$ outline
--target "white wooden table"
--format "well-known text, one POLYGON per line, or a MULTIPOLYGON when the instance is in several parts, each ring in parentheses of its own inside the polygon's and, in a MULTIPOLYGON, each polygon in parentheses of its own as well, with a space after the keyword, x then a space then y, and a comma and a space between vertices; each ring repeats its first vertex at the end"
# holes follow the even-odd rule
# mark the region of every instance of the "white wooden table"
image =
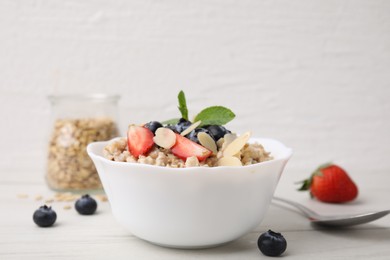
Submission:
MULTIPOLYGON (((196 250, 179 250, 160 247, 141 240, 133 236, 116 223, 110 211, 109 202, 99 202, 97 214, 90 216, 81 216, 74 210, 73 203, 63 202, 53 202, 52 205, 58 216, 55 226, 48 228, 39 228, 32 222, 32 214, 44 201, 36 201, 35 196, 42 195, 46 200, 55 194, 47 188, 43 180, 42 173, 2 169, 0 173, 0 205, 1 209, 0 234, 0 259, 156 259, 268 259, 257 248, 257 239, 261 233, 269 229, 283 233, 289 244, 284 255, 284 259, 390 259, 390 215, 372 223, 341 230, 315 229, 308 221, 295 211, 275 204, 271 205, 265 218, 259 227, 238 240, 216 248, 196 250), (63 209, 67 205, 72 205, 71 209, 63 209)), ((360 193, 359 199, 353 203, 343 206, 324 204, 309 199, 307 194, 297 192, 293 183, 296 179, 295 175, 286 170, 276 192, 277 196, 287 197, 303 203, 322 213, 333 213, 359 212, 375 209, 390 209, 390 177, 388 173, 356 173, 355 180, 359 183, 360 193)))

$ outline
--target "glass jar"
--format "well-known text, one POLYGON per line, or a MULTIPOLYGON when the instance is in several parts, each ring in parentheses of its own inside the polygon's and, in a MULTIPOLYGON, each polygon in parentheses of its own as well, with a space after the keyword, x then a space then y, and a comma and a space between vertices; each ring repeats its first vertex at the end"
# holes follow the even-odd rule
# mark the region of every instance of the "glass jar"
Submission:
POLYGON ((119 135, 117 126, 118 114, 117 107, 119 96, 112 96, 100 94, 92 95, 75 95, 49 96, 49 100, 52 108, 51 125, 51 133, 49 138, 46 174, 46 182, 51 189, 59 191, 86 191, 101 190, 102 186, 99 177, 92 161, 89 157, 86 151, 86 147, 89 143, 97 141, 105 141, 113 138, 119 135))

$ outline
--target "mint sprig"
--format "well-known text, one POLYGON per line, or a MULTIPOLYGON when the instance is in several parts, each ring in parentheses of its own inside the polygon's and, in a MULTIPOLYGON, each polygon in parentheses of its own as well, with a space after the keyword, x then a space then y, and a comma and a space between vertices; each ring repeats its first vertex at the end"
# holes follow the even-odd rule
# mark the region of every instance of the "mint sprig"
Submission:
POLYGON ((201 125, 199 126, 212 125, 224 125, 226 124, 235 118, 235 114, 229 109, 225 107, 221 106, 212 106, 202 110, 199 114, 195 116, 194 122, 201 121, 201 125))
POLYGON ((178 108, 181 113, 183 119, 188 120, 188 111, 186 101, 185 95, 183 91, 181 90, 178 95, 178 101, 179 105, 178 108))
POLYGON ((164 125, 174 125, 178 123, 179 122, 179 118, 175 118, 167 120, 160 122, 164 125))
MULTIPOLYGON (((199 113, 194 118, 193 122, 201 121, 201 123, 198 127, 209 125, 224 125, 226 124, 235 118, 235 114, 229 109, 225 107, 221 106, 212 106, 204 109, 199 113)), ((188 120, 188 110, 186 102, 186 98, 184 92, 181 90, 178 95, 178 108, 180 112, 183 119, 188 120)), ((162 122, 162 124, 167 125, 174 125, 178 123, 179 119, 178 118, 174 118, 162 122)))

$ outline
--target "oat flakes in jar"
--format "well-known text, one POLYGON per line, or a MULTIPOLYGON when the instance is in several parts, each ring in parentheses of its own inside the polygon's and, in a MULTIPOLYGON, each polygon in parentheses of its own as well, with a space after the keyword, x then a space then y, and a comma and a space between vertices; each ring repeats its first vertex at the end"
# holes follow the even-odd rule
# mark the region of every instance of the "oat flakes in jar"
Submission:
POLYGON ((117 117, 117 104, 120 96, 112 96, 100 94, 93 95, 73 95, 49 96, 49 100, 52 108, 51 127, 49 136, 46 175, 46 180, 49 187, 54 190, 61 191, 89 191, 102 190, 102 186, 98 175, 93 163, 86 152, 86 147, 89 143, 97 141, 105 141, 118 136, 117 117))

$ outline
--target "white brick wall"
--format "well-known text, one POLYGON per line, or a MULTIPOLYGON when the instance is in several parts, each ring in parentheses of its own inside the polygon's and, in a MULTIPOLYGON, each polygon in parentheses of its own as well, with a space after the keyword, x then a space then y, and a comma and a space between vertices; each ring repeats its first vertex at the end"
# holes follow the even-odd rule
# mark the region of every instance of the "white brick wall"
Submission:
POLYGON ((252 130, 254 135, 278 138, 295 149, 287 170, 299 179, 318 164, 330 160, 338 162, 353 172, 372 174, 390 170, 390 104, 390 1, 361 0, 357 1, 319 1, 308 0, 262 1, 254 0, 238 1, 228 0, 181 1, 177 0, 152 1, 35 0, 18 1, 12 0, 0 0, 0 110, 1 174, 6 174, 6 169, 29 169, 36 172, 42 171, 45 157, 45 145, 50 109, 46 98, 48 94, 99 92, 122 94, 120 111, 122 130, 131 122, 142 122, 153 119, 164 119, 176 116, 176 94, 181 89, 185 90, 192 115, 205 106, 217 104, 229 106, 238 116, 228 127, 238 132, 252 130))

